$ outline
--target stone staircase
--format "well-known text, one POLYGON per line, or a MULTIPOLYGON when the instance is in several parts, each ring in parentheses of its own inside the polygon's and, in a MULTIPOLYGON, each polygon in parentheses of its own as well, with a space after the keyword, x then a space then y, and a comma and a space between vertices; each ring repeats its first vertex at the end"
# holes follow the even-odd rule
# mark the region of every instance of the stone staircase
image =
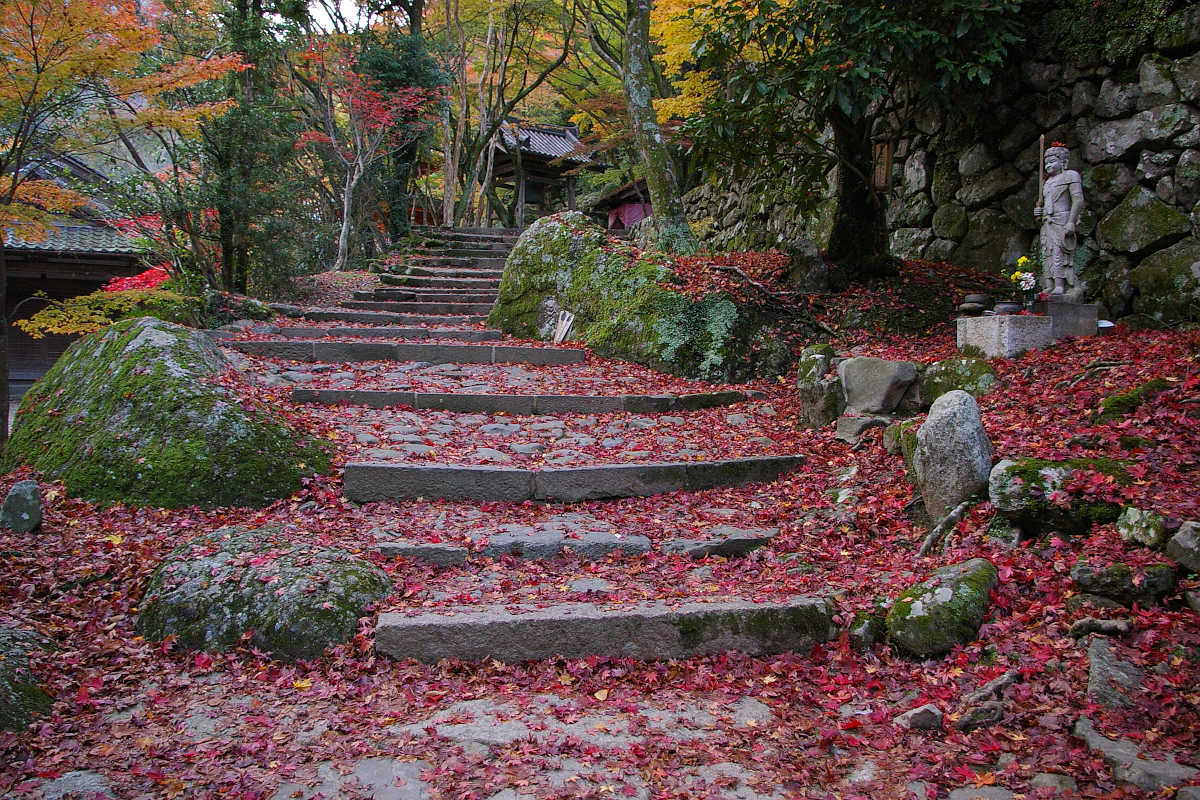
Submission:
POLYGON ((407 255, 405 266, 398 272, 382 275, 380 289, 355 292, 347 307, 375 311, 434 316, 460 315, 468 317, 485 317, 495 301, 506 258, 519 235, 517 231, 502 229, 478 229, 414 228, 423 241, 407 255))
MULTIPOLYGON (((694 492, 775 480, 804 466, 804 456, 790 453, 672 457, 673 452, 650 448, 631 458, 617 451, 592 463, 533 462, 525 465, 504 464, 505 453, 487 447, 489 463, 439 461, 439 450, 476 435, 465 427, 478 415, 497 414, 494 430, 519 429, 552 441, 577 420, 610 419, 609 428, 654 426, 660 418, 679 421, 716 407, 755 402, 761 393, 736 391, 577 393, 557 390, 565 373, 596 368, 584 349, 515 342, 478 325, 495 301, 504 260, 515 239, 514 232, 425 230, 425 245, 413 253, 403 274, 385 274, 382 288, 359 293, 342 308, 280 308, 291 320, 272 326, 257 326, 221 343, 243 355, 288 361, 302 382, 291 390, 292 402, 325 406, 346 416, 352 441, 377 440, 382 429, 410 430, 414 436, 346 456, 342 494, 353 503, 386 505, 435 500, 489 509, 500 503, 561 503, 566 509, 552 526, 480 526, 472 546, 375 533, 376 548, 385 555, 444 568, 489 558, 546 559, 568 552, 587 561, 675 553, 684 558, 737 557, 771 543, 778 530, 690 526, 701 537, 655 542, 635 530, 620 530, 595 516, 595 503, 682 491, 694 492), (417 378, 440 365, 449 369, 436 375, 462 375, 462 390, 425 390, 417 378), (522 391, 477 390, 479 380, 521 380, 522 391), (321 386, 318 375, 342 375, 341 384, 321 386)), ((425 609, 385 608, 376 625, 376 649, 395 658, 517 661, 595 655, 667 660, 731 649, 755 655, 804 650, 835 637, 834 608, 826 598, 797 596, 774 600, 708 596, 615 604, 583 602, 525 606, 517 600, 503 606, 425 609)), ((540 445, 510 445, 514 453, 535 453, 540 445)))

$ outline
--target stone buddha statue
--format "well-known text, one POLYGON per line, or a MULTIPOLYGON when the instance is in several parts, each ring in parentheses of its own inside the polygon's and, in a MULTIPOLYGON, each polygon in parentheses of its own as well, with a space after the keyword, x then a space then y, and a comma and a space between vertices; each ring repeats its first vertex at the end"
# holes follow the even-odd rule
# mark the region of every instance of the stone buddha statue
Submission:
POLYGON ((1076 226, 1084 206, 1081 177, 1077 171, 1068 169, 1069 153, 1066 147, 1055 145, 1045 151, 1045 170, 1047 177, 1044 183, 1041 198, 1033 213, 1042 223, 1040 242, 1043 269, 1042 282, 1043 290, 1057 299, 1078 302, 1082 300, 1083 287, 1079 284, 1074 268, 1074 259, 1077 246, 1076 226))

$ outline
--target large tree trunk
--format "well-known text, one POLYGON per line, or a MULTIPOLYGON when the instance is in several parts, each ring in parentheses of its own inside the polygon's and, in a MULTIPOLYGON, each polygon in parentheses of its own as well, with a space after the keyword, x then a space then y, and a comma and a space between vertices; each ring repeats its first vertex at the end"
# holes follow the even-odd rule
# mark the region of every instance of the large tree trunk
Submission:
POLYGON ((342 212, 342 223, 338 240, 338 250, 334 269, 339 272, 348 270, 348 260, 350 245, 350 235, 352 223, 353 195, 362 174, 360 167, 356 164, 348 175, 346 181, 342 212))
POLYGON ((837 206, 827 252, 830 261, 840 266, 846 278, 851 281, 894 275, 898 273, 898 261, 890 256, 885 206, 882 197, 872 186, 873 160, 869 120, 853 120, 836 110, 830 117, 838 163, 836 192, 837 206))
POLYGON ((652 104, 652 71, 649 33, 651 0, 627 0, 626 59, 623 72, 623 83, 637 150, 643 169, 653 208, 652 228, 648 233, 649 244, 669 252, 689 254, 698 250, 698 244, 688 225, 671 156, 666 147, 652 104))
POLYGON ((9 433, 9 414, 10 394, 8 361, 9 357, 8 349, 9 339, 8 331, 10 323, 7 314, 7 271, 6 258, 3 247, 6 231, 0 227, 0 411, 0 454, 6 444, 9 433))

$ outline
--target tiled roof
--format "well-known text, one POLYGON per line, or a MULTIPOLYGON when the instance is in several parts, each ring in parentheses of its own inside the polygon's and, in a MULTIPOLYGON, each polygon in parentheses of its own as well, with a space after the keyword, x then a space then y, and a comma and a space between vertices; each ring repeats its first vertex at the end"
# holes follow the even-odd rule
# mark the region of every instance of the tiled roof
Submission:
POLYGON ((132 238, 115 229, 98 225, 53 225, 44 241, 32 241, 9 234, 5 241, 5 248, 13 250, 64 253, 99 253, 134 254, 143 252, 132 238))
POLYGON ((578 151, 580 140, 572 127, 526 123, 505 123, 501 129, 505 146, 510 148, 516 145, 518 130, 522 141, 522 152, 541 156, 552 159, 562 158, 568 161, 582 164, 592 162, 590 156, 578 151))

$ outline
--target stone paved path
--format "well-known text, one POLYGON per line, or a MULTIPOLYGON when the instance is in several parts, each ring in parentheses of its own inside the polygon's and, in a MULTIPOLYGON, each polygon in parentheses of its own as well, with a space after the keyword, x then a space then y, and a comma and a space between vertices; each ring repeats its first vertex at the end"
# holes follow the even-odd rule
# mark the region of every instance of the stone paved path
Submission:
MULTIPOLYGON (((687 502, 629 499, 536 505, 511 503, 475 478, 479 502, 436 499, 464 475, 528 474, 531 487, 550 471, 577 468, 570 483, 578 498, 695 489, 698 473, 715 488, 771 479, 803 464, 817 440, 772 400, 597 357, 576 347, 515 340, 485 326, 512 235, 428 232, 433 245, 412 256, 403 274, 384 276, 381 287, 335 308, 279 307, 281 318, 217 335, 236 365, 265 395, 323 423, 345 474, 344 496, 360 501, 361 543, 398 563, 406 581, 402 599, 381 611, 373 635, 379 657, 420 660, 464 658, 490 670, 528 658, 598 654, 667 659, 711 651, 804 652, 837 633, 835 587, 824 584, 802 560, 771 554, 780 529, 746 522, 755 488, 686 493, 687 502), (449 470, 410 500, 371 499, 352 483, 368 469, 449 470), (743 594, 730 566, 765 555, 778 578, 743 594), (674 554, 694 565, 669 576, 641 569, 639 561, 674 554), (662 479, 625 487, 615 470, 636 470, 671 462, 662 479), (560 583, 538 579, 545 563, 576 565, 560 583), (753 463, 802 456, 764 473, 753 463)), ((557 691, 510 697, 492 690, 413 699, 400 683, 363 704, 308 714, 308 705, 282 705, 269 724, 309 749, 309 759, 288 765, 272 798, 367 798, 405 800, 444 797, 460 774, 480 800, 685 797, 718 800, 781 800, 796 794, 752 768, 753 758, 770 758, 796 710, 772 704, 753 687, 677 688, 606 703, 603 691, 579 697, 565 672, 557 691), (660 766, 631 767, 630 751, 659 754, 660 766), (345 732, 354 729, 370 740, 349 748, 345 732)), ((259 735, 267 717, 252 710, 273 705, 269 689, 197 680, 174 716, 144 708, 138 692, 111 723, 156 736, 184 736, 200 748, 212 737, 259 735), (247 717, 234 719, 207 711, 230 692, 243 692, 247 717)), ((848 794, 871 784, 875 761, 836 753, 827 767, 848 794)), ((85 771, 46 782, 45 795, 78 787, 103 789, 101 777, 85 771)), ((890 786, 885 796, 908 797, 921 787, 890 786)), ((821 454, 827 469, 840 455, 821 454)))

